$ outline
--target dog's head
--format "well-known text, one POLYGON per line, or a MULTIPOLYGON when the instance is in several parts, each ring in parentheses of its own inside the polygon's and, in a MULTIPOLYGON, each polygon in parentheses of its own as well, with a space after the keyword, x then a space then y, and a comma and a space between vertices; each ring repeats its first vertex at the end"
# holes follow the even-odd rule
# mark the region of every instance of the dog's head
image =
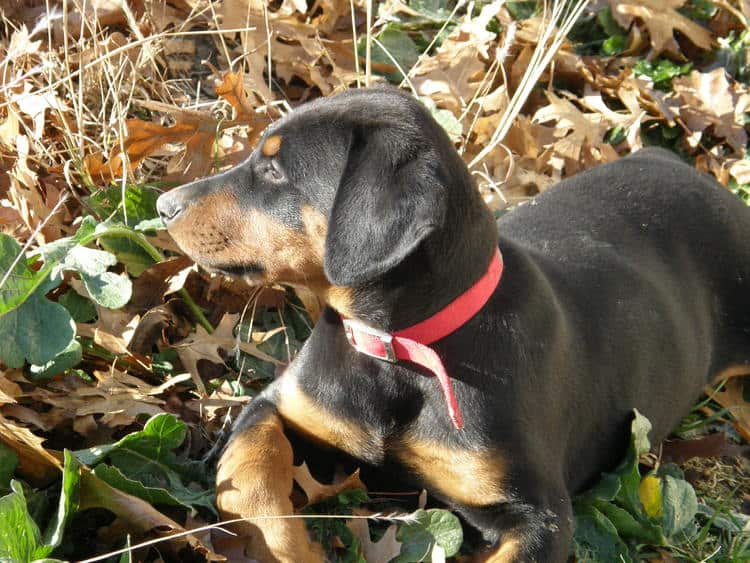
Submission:
POLYGON ((305 105, 270 126, 249 158, 229 171, 191 183, 159 197, 158 209, 174 240, 194 260, 208 269, 246 277, 259 282, 285 282, 312 286, 358 286, 382 276, 412 256, 434 232, 457 226, 447 218, 451 212, 462 213, 461 207, 479 200, 466 168, 444 131, 417 100, 389 88, 351 91, 305 105))

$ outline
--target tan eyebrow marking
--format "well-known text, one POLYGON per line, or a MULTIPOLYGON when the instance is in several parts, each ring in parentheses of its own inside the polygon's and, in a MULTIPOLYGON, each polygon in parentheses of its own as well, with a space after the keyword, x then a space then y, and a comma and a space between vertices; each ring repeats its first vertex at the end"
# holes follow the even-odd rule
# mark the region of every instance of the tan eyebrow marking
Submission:
POLYGON ((271 135, 264 143, 262 149, 262 154, 267 157, 271 157, 276 155, 279 151, 281 147, 282 139, 282 135, 271 135))

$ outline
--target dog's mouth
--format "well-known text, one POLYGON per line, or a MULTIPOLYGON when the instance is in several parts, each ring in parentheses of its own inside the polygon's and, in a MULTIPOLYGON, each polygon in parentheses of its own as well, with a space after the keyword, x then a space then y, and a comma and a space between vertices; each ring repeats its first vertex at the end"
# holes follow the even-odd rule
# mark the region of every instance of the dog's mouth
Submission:
POLYGON ((258 281, 262 279, 265 269, 258 263, 251 262, 246 264, 208 264, 200 263, 201 266, 210 272, 217 273, 231 277, 243 278, 249 281, 258 281))

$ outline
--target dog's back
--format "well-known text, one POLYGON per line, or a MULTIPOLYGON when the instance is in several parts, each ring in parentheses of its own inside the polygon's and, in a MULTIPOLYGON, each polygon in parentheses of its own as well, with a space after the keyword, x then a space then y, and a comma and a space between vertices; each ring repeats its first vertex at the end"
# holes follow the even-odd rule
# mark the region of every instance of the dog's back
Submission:
MULTIPOLYGON (((669 153, 659 149, 647 149, 631 156, 573 177, 501 218, 499 225, 509 279, 523 267, 512 263, 517 252, 539 272, 556 300, 548 306, 552 335, 543 356, 549 379, 540 382, 539 392, 559 414, 547 419, 568 428, 568 440, 562 448, 569 462, 574 489, 589 484, 598 474, 574 471, 573 467, 604 467, 618 461, 607 457, 614 443, 625 443, 628 413, 635 406, 654 423, 653 440, 658 441, 671 431, 710 379, 732 366, 750 366, 750 211, 739 199, 669 153), (564 405, 559 401, 561 385, 566 387, 564 405), (583 396, 598 396, 598 401, 583 400, 583 396)), ((524 291, 520 283, 516 293, 524 291)))

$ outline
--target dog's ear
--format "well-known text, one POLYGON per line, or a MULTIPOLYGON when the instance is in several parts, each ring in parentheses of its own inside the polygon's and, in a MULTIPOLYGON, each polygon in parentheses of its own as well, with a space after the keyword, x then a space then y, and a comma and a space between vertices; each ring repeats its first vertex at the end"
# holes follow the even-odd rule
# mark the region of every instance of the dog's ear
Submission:
POLYGON ((357 285, 373 279, 394 268, 416 250, 419 246, 444 220, 446 204, 446 183, 440 172, 439 159, 423 141, 421 146, 407 143, 394 127, 375 126, 355 129, 352 134, 347 161, 333 204, 325 246, 324 268, 329 280, 336 285, 357 285))

